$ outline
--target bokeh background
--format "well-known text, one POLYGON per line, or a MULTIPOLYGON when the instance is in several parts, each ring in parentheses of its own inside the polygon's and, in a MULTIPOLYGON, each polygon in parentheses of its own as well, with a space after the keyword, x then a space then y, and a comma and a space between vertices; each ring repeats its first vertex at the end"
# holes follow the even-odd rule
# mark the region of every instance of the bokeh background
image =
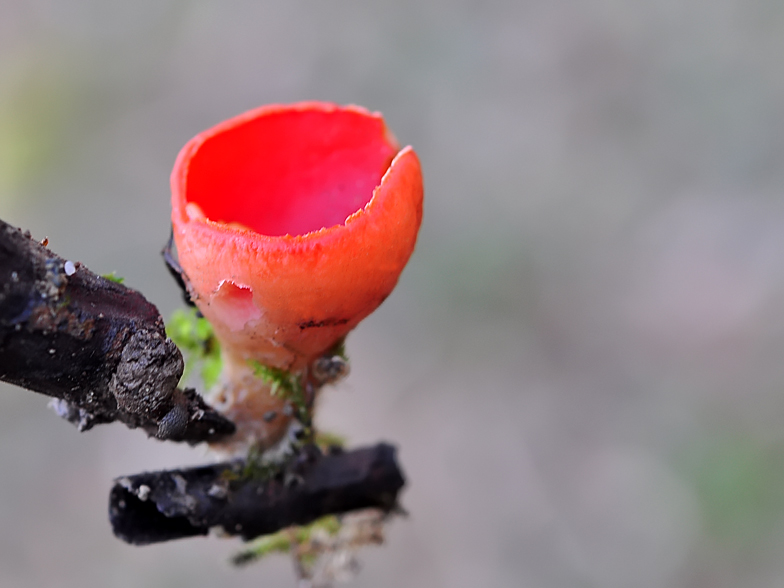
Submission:
MULTIPOLYGON (((0 5, 0 217, 48 239, 53 250, 100 273, 115 271, 157 304, 165 317, 180 306, 179 293, 158 256, 169 232, 169 172, 179 149, 195 132, 263 103, 316 99, 360 104, 383 112, 400 142, 416 146, 427 180, 425 218, 417 250, 394 295, 348 339, 353 375, 323 397, 319 421, 354 444, 395 441, 410 482, 402 500, 411 517, 391 524, 386 546, 363 551, 364 568, 351 587, 683 587, 775 587, 784 585, 784 8, 778 0, 611 0, 361 1, 1 0, 0 5)), ((114 476, 205 461, 204 450, 165 445, 118 426, 103 426, 83 435, 46 409, 47 398, 2 385, 0 401, 0 581, 2 587, 294 586, 291 564, 283 555, 242 571, 226 564, 238 543, 205 538, 135 549, 113 538, 106 516, 107 494, 114 476)))

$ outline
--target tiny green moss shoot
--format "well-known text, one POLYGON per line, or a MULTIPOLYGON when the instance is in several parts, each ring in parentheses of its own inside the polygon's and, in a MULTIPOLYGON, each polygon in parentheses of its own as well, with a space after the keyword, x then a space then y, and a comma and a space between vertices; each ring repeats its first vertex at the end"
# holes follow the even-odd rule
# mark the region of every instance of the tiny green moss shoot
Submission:
POLYGON ((101 274, 103 278, 116 283, 121 284, 124 282, 124 277, 121 277, 116 274, 116 271, 112 271, 111 273, 105 274, 101 274))
POLYGON ((310 427, 310 416, 300 375, 281 369, 264 365, 251 359, 249 363, 254 371, 255 375, 270 385, 270 393, 274 396, 278 396, 289 401, 294 409, 297 418, 305 427, 310 427))

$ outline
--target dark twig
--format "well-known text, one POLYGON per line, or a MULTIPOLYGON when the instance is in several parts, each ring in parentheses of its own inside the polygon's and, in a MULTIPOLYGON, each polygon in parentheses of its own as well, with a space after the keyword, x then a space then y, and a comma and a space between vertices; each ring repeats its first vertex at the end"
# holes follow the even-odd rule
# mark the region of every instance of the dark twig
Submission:
POLYGON ((325 515, 372 507, 390 511, 396 506, 398 493, 404 484, 404 478, 396 462, 394 447, 383 443, 373 447, 358 449, 350 452, 326 455, 310 452, 308 461, 300 462, 271 479, 243 478, 244 462, 225 463, 191 469, 164 471, 119 478, 110 492, 109 516, 115 535, 129 543, 141 545, 207 534, 210 529, 218 528, 221 533, 240 536, 245 540, 272 533, 289 526, 307 524, 325 515))
MULTIPOLYGON (((133 428, 138 427, 159 438, 197 443, 233 434, 235 425, 209 407, 192 389, 176 388, 184 367, 180 352, 166 336, 161 315, 140 293, 90 272, 83 265, 62 259, 26 234, 0 220, 0 379, 53 397, 56 411, 84 431, 99 423, 119 421, 133 428)), ((131 544, 146 544, 204 534, 213 528, 249 539, 293 525, 307 524, 325 515, 372 507, 390 512, 405 481, 396 462, 394 448, 384 443, 374 447, 325 455, 310 445, 303 448, 278 472, 240 461, 190 469, 141 474, 117 480, 110 494, 110 518, 115 534, 131 544)), ((309 404, 314 390, 307 389, 309 404)))
POLYGON ((18 229, 0 220, 0 379, 55 398, 54 404, 58 413, 85 431, 96 424, 120 421, 132 428, 139 427, 159 438, 196 443, 233 434, 235 425, 205 404, 193 390, 181 390, 176 387, 183 370, 182 355, 166 336, 163 321, 156 307, 136 291, 92 273, 79 263, 64 260, 18 229))
POLYGON ((174 234, 173 227, 168 241, 161 252, 167 269, 181 290, 184 302, 189 306, 196 307, 191 297, 188 285, 188 278, 178 261, 173 250, 174 246, 174 234))

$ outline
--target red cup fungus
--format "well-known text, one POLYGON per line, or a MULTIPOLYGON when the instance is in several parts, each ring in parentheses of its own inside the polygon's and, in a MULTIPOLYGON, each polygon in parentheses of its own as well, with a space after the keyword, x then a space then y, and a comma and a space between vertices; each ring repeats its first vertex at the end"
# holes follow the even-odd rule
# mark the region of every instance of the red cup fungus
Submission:
POLYGON ((380 115, 357 107, 314 102, 266 106, 241 114, 195 136, 179 153, 171 177, 174 240, 192 299, 214 328, 221 347, 224 366, 222 382, 211 401, 238 425, 238 441, 269 447, 281 438, 290 420, 283 412, 284 400, 270 393, 270 384, 255 376, 253 363, 284 371, 302 379, 312 378, 314 362, 329 352, 391 293, 414 248, 422 216, 423 185, 419 161, 411 146, 400 149, 380 115))

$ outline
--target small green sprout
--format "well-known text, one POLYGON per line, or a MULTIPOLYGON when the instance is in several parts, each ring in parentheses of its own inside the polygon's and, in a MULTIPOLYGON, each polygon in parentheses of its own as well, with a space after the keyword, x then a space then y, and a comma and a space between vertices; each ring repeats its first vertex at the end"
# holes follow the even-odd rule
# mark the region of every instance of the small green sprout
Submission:
POLYGON ((124 277, 121 277, 116 274, 116 271, 112 271, 111 273, 105 274, 101 274, 103 278, 116 283, 121 284, 124 282, 124 277))

